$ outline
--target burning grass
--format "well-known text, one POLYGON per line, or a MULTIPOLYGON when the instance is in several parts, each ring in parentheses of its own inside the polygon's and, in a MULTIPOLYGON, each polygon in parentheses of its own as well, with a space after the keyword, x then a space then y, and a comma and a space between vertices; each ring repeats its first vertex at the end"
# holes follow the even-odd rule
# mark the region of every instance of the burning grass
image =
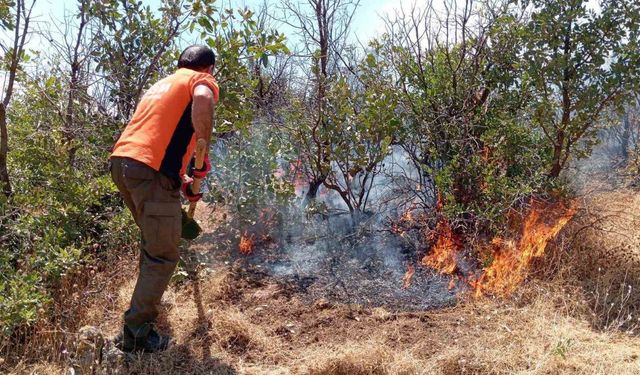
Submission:
POLYGON ((254 236, 245 232, 240 238, 239 245, 239 250, 242 254, 247 255, 251 254, 254 250, 255 246, 255 243, 254 236))
POLYGON ((532 261, 543 256, 548 243, 555 238, 576 213, 575 204, 567 207, 561 203, 551 204, 545 204, 538 201, 533 201, 524 219, 521 232, 518 239, 507 240, 500 238, 494 238, 489 248, 483 251, 490 260, 490 265, 484 268, 480 277, 473 284, 477 296, 488 294, 507 296, 511 294, 517 286, 521 284, 530 269, 532 261))
POLYGON ((560 202, 548 204, 534 199, 524 214, 514 214, 510 219, 510 227, 520 228, 505 237, 495 237, 486 245, 477 245, 475 251, 483 267, 477 271, 468 269, 466 265, 462 266, 463 254, 467 245, 465 239, 454 231, 446 218, 440 218, 435 229, 428 234, 427 242, 433 244, 429 253, 422 260, 422 265, 434 268, 441 273, 454 276, 450 284, 451 290, 458 279, 463 279, 473 288, 475 297, 487 295, 510 296, 526 277, 534 260, 543 256, 548 243, 555 238, 576 213, 575 203, 567 206, 560 202))
POLYGON ((273 233, 277 231, 280 224, 281 217, 277 209, 273 207, 263 207, 259 212, 258 216, 254 221, 244 224, 241 233, 238 244, 238 251, 245 256, 250 255, 254 252, 256 248, 263 247, 274 243, 273 233))
POLYGON ((431 250, 431 253, 422 259, 422 264, 433 268, 444 274, 453 274, 457 267, 458 263, 459 254, 463 246, 463 242, 461 238, 453 232, 448 220, 443 219, 438 222, 435 230, 429 234, 428 238, 431 243, 435 242, 431 250))

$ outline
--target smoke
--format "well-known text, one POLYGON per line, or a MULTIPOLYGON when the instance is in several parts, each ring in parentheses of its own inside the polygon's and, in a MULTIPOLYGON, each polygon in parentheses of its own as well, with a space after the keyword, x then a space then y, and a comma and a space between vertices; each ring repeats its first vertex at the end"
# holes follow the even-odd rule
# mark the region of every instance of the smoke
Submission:
MULTIPOLYGON (((343 303, 382 306, 391 309, 424 309, 442 307, 456 302, 456 290, 449 288, 450 278, 427 268, 419 267, 407 288, 403 287, 403 277, 409 266, 418 263, 416 243, 402 238, 390 230, 390 223, 411 206, 415 197, 406 195, 422 183, 419 174, 401 148, 395 147, 382 163, 370 192, 368 209, 354 218, 340 196, 334 191, 321 187, 316 201, 311 207, 303 202, 306 186, 297 186, 296 195, 280 201, 272 198, 273 191, 260 190, 260 194, 269 195, 254 200, 256 206, 241 213, 252 215, 254 220, 236 221, 231 214, 226 221, 216 222, 213 233, 205 233, 193 247, 198 250, 197 257, 199 261, 213 268, 235 265, 250 272, 257 273, 300 291, 302 297, 312 301, 322 298, 343 303), (249 256, 240 255, 238 233, 255 238, 255 248, 249 256)), ((238 168, 238 158, 234 157, 233 144, 227 144, 221 158, 216 159, 220 165, 216 171, 217 183, 227 183, 222 189, 238 191, 239 185, 246 186, 248 181, 235 179, 224 175, 238 168)), ((247 161, 256 164, 255 156, 266 154, 249 152, 255 158, 247 161)), ((285 167, 275 175, 286 178, 285 167)), ((273 175, 274 171, 264 170, 256 172, 273 175)), ((260 143, 253 141, 252 147, 260 149, 260 143)), ((270 163, 257 163, 266 167, 270 163)))
MULTIPOLYGON (((629 167, 634 164, 640 138, 640 129, 638 122, 637 108, 632 106, 627 108, 622 116, 610 115, 614 118, 608 120, 612 125, 598 130, 596 144, 591 148, 591 152, 586 157, 572 161, 565 174, 573 190, 581 194, 585 194, 594 191, 614 190, 634 182, 634 176, 629 171, 629 167)), ((581 147, 588 149, 591 145, 581 145, 581 147)))
MULTIPOLYGON (((231 246, 215 246, 200 254, 201 262, 212 264, 239 261, 248 269, 258 269, 278 282, 292 286, 303 292, 303 296, 311 301, 323 298, 338 302, 371 306, 384 306, 390 309, 425 309, 445 306, 455 302, 455 291, 448 290, 449 278, 441 276, 432 270, 421 268, 416 273, 409 288, 403 288, 402 280, 408 266, 417 262, 415 250, 392 233, 382 228, 377 216, 373 215, 356 225, 348 214, 333 214, 308 217, 303 209, 293 205, 284 212, 278 225, 271 229, 272 242, 257 247, 253 254, 241 258, 231 246)), ((210 243, 213 238, 205 236, 200 242, 210 243)))

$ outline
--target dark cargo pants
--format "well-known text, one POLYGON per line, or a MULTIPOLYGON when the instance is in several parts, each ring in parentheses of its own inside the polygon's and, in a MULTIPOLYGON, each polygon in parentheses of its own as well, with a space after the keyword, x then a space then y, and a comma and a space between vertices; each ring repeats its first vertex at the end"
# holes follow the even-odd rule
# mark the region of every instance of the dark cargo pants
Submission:
POLYGON ((142 233, 142 243, 139 264, 139 274, 129 307, 124 318, 126 326, 137 336, 146 336, 150 329, 150 325, 157 317, 159 304, 179 260, 178 248, 181 234, 181 225, 180 182, 167 177, 161 173, 140 162, 128 158, 112 157, 111 162, 111 176, 142 233))

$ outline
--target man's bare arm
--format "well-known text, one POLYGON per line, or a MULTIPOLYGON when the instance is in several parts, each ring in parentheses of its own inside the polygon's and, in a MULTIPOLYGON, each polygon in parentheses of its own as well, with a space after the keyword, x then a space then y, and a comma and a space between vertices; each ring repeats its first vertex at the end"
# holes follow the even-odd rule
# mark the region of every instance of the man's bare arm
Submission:
POLYGON ((215 105, 213 91, 205 85, 197 85, 194 90, 192 104, 192 123, 195 131, 196 139, 204 139, 207 143, 207 150, 209 146, 213 129, 215 105))

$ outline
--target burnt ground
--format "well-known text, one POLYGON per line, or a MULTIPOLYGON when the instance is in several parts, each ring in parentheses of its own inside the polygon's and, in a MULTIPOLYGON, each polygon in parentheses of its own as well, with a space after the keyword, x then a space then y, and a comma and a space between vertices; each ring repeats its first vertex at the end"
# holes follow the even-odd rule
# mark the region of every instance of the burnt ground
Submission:
POLYGON ((349 215, 333 215, 316 218, 309 218, 297 213, 286 213, 286 217, 266 229, 262 222, 248 228, 248 232, 255 240, 253 252, 249 255, 242 255, 238 249, 238 239, 233 236, 231 226, 224 223, 225 215, 211 208, 214 225, 190 245, 190 260, 212 269, 224 269, 232 266, 249 275, 289 286, 294 286, 300 297, 309 302, 324 299, 331 302, 362 305, 368 307, 384 307, 392 311, 425 310, 455 305, 458 288, 449 288, 450 279, 424 267, 417 267, 409 288, 404 288, 403 279, 408 267, 417 263, 418 251, 410 244, 392 232, 384 229, 384 225, 379 218, 371 216, 356 226, 349 215))

